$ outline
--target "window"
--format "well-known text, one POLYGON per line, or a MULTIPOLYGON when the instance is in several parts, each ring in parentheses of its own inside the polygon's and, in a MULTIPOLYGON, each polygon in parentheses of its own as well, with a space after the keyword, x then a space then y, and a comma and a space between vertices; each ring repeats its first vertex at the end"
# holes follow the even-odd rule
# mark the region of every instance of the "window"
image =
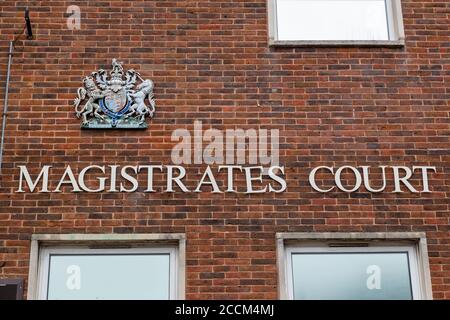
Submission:
POLYGON ((269 36, 271 45, 380 45, 402 45, 404 38, 401 7, 400 0, 269 0, 269 36))
MULTIPOLYGON (((159 238, 170 238, 170 241, 149 241, 149 236, 153 239, 157 235, 128 235, 129 241, 125 240, 126 235, 109 235, 110 240, 106 241, 97 236, 77 235, 83 241, 54 241, 43 240, 42 236, 35 236, 42 240, 33 247, 38 247, 38 261, 32 261, 37 277, 31 277, 31 292, 29 298, 49 300, 159 300, 180 299, 184 297, 184 274, 184 265, 180 253, 185 251, 179 244, 173 242, 173 235, 160 235, 159 238)), ((62 236, 69 239, 71 236, 62 236)), ((32 258, 37 255, 32 253, 32 258)), ((55 235, 49 237, 55 239, 55 235)))
POLYGON ((117 249, 90 249, 66 247, 62 248, 53 247, 41 250, 41 264, 39 296, 44 299, 55 300, 109 300, 114 299, 167 300, 174 297, 174 273, 170 271, 175 267, 174 259, 175 255, 173 248, 117 249))
POLYGON ((0 279, 0 300, 22 300, 23 290, 23 280, 21 279, 0 279))
POLYGON ((337 235, 327 234, 300 234, 299 239, 295 240, 293 234, 279 234, 279 255, 280 275, 280 297, 285 299, 306 300, 412 300, 431 298, 428 264, 428 259, 426 255, 426 247, 423 243, 425 238, 421 236, 416 240, 409 234, 394 234, 394 239, 390 240, 377 234, 338 234, 337 239, 332 239, 337 235))

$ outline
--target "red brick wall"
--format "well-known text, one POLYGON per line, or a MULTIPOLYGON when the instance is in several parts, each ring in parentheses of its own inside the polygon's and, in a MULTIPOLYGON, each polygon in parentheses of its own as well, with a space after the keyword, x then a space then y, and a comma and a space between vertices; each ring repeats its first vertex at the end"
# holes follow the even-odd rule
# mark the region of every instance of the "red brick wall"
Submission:
MULTIPOLYGON (((76 1, 82 11, 82 30, 69 31, 66 26, 66 8, 75 1, 27 1, 2 0, 0 4, 0 58, 1 100, 4 94, 8 41, 23 27, 23 6, 30 5, 36 40, 18 42, 13 64, 0 199, 0 277, 27 277, 31 233, 158 233, 181 232, 187 234, 187 299, 277 298, 277 276, 274 233, 293 231, 346 231, 350 232, 425 231, 428 236, 434 298, 450 299, 449 181, 449 27, 448 2, 441 0, 402 0, 406 40, 405 48, 269 48, 267 44, 266 0, 154 1, 76 1), (239 127, 279 129, 281 136, 280 160, 286 167, 289 190, 282 194, 246 195, 199 193, 112 194, 64 193, 59 194, 15 193, 18 185, 18 165, 26 165, 35 172, 45 164, 53 164, 60 173, 68 163, 77 170, 90 164, 170 163, 172 130, 180 128, 191 128, 195 119, 219 129, 239 127), (157 114, 148 131, 81 131, 71 105, 82 78, 101 67, 109 68, 112 58, 119 58, 127 69, 132 67, 156 83, 157 114), (430 181, 432 194, 371 194, 363 190, 355 194, 336 192, 324 195, 313 191, 307 182, 310 169, 319 165, 339 166, 346 165, 431 165, 437 168, 430 181)), ((205 166, 193 166, 188 170, 194 181, 205 166)))

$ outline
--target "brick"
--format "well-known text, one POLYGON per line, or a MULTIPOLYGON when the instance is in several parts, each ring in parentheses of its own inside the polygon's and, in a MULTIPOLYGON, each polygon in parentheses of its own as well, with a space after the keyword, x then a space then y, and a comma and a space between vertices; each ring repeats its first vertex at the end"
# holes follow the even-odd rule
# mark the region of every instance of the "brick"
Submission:
MULTIPOLYGON (((80 1, 82 29, 70 31, 66 26, 67 1, 34 1, 30 8, 37 39, 17 42, 12 71, 8 117, 0 191, 0 260, 8 262, 0 271, 0 277, 27 277, 31 233, 156 233, 181 232, 187 235, 187 281, 186 294, 188 299, 277 299, 277 281, 275 232, 401 232, 422 231, 427 232, 434 299, 450 299, 450 247, 449 112, 448 10, 444 1, 402 0, 407 45, 402 48, 269 48, 267 38, 266 0, 238 1, 211 0, 185 1, 180 0, 130 1, 110 0, 106 6, 99 6, 97 1, 80 1), (286 165, 288 192, 276 196, 258 195, 165 194, 45 194, 15 193, 19 177, 15 167, 25 164, 36 171, 45 163, 53 164, 60 174, 67 163, 79 168, 92 164, 126 164, 144 162, 169 163, 173 143, 170 138, 174 129, 191 129, 195 119, 224 130, 237 127, 280 129, 280 162, 286 165), (112 58, 122 60, 127 68, 133 68, 156 83, 157 114, 146 131, 82 132, 71 105, 82 78, 101 67, 108 68, 112 58), (312 192, 307 183, 309 170, 316 165, 340 166, 347 164, 378 166, 382 164, 413 166, 420 164, 436 166, 438 171, 429 181, 433 194, 405 195, 359 193, 350 195, 334 192, 327 195, 312 192)), ((23 0, 1 0, 0 35, 4 40, 12 40, 23 22, 23 0)), ((0 46, 0 105, 3 104, 8 41, 3 41, 0 46)), ((156 183, 164 182, 164 176, 159 174, 156 183)), ((51 183, 57 183, 56 174, 50 177, 51 183)), ((324 184, 333 183, 324 176, 324 184)))

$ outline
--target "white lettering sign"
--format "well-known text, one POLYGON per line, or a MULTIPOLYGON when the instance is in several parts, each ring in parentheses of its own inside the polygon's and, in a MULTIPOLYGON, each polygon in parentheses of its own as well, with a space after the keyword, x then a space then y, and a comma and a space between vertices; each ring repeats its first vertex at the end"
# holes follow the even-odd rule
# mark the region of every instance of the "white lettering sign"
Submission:
POLYGON ((219 166, 215 171, 209 166, 204 170, 198 183, 193 187, 187 185, 187 172, 184 166, 170 165, 166 166, 158 165, 125 166, 121 167, 116 165, 105 166, 91 165, 80 170, 78 176, 69 164, 61 176, 59 176, 53 187, 49 181, 52 166, 44 166, 34 180, 26 166, 20 166, 19 188, 15 191, 22 193, 27 191, 43 193, 52 192, 86 192, 90 193, 105 192, 114 193, 118 192, 129 193, 140 191, 147 193, 153 193, 158 191, 169 193, 180 192, 245 193, 249 194, 262 193, 281 193, 287 189, 287 184, 283 176, 285 171, 283 167, 275 166, 268 168, 268 174, 264 176, 265 167, 249 167, 230 165, 219 166), (239 191, 235 188, 236 182, 244 178, 246 187, 239 191), (226 176, 225 183, 219 185, 217 176, 222 175, 226 176), (147 176, 145 187, 140 184, 143 179, 139 179, 141 174, 147 176), (156 182, 164 181, 164 184, 157 189, 156 182), (154 179, 158 175, 159 180, 154 179), (94 184, 94 187, 87 184, 94 184))
POLYGON ((328 193, 336 189, 348 193, 353 193, 361 190, 363 185, 367 191, 374 193, 382 192, 386 190, 388 184, 386 172, 388 168, 393 172, 393 189, 392 193, 403 193, 408 191, 414 193, 430 193, 429 180, 429 173, 437 171, 435 167, 423 166, 414 166, 412 169, 404 166, 380 166, 381 175, 377 175, 376 173, 372 173, 372 178, 376 177, 376 181, 381 181, 381 186, 376 189, 371 182, 371 178, 369 174, 370 170, 369 166, 362 166, 360 169, 352 166, 343 166, 336 169, 328 166, 320 166, 312 170, 309 175, 309 181, 312 188, 317 191, 323 193, 328 193), (417 186, 413 186, 411 180, 415 172, 419 170, 419 174, 414 179, 420 181, 417 186), (343 178, 344 171, 348 172, 351 178, 343 178), (330 180, 334 182, 331 186, 329 183, 330 180), (317 182, 322 180, 322 183, 317 182), (422 189, 419 188, 421 184, 422 189))
MULTIPOLYGON (((32 175, 26 166, 19 166, 19 185, 16 192, 37 192, 41 193, 56 192, 86 192, 90 193, 105 192, 119 192, 130 193, 141 191, 146 193, 163 192, 171 193, 180 192, 242 193, 249 194, 274 193, 281 193, 287 190, 288 184, 285 178, 285 168, 281 166, 272 166, 268 168, 261 166, 224 165, 214 168, 209 164, 198 178, 198 182, 192 185, 192 180, 185 167, 178 165, 142 165, 136 166, 100 165, 91 165, 81 169, 77 172, 69 164, 56 181, 49 182, 49 175, 54 173, 50 164, 39 170, 34 170, 32 175), (236 181, 244 181, 245 187, 238 190, 236 181), (139 175, 147 175, 145 187, 141 185, 143 180, 139 175), (162 181, 164 185, 157 186, 156 183, 162 181)), ((387 192, 396 193, 432 193, 429 182, 430 174, 437 172, 436 167, 426 166, 415 166, 411 168, 403 166, 381 166, 377 168, 371 168, 367 166, 355 167, 346 165, 336 168, 325 166, 320 166, 312 169, 309 174, 309 182, 313 190, 322 193, 339 192, 352 193, 366 191, 373 193, 387 192), (391 182, 387 177, 393 177, 391 182)))

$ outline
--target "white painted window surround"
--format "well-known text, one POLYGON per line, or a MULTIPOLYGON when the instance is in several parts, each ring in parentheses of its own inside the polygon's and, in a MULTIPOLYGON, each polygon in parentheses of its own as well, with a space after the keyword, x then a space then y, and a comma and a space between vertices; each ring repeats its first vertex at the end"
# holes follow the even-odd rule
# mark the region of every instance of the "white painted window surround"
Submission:
POLYGON ((185 236, 181 234, 135 234, 127 235, 120 235, 33 235, 30 262, 30 268, 28 290, 28 299, 49 300, 115 300, 119 299, 148 300, 184 300, 185 280, 185 236))
POLYGON ((350 300, 378 299, 421 300, 432 299, 431 282, 425 233, 279 233, 277 237, 277 249, 279 280, 279 296, 281 300, 300 299, 350 300))
POLYGON ((331 46, 335 45, 352 46, 404 46, 404 36, 401 0, 268 0, 269 45, 274 46, 331 46))

